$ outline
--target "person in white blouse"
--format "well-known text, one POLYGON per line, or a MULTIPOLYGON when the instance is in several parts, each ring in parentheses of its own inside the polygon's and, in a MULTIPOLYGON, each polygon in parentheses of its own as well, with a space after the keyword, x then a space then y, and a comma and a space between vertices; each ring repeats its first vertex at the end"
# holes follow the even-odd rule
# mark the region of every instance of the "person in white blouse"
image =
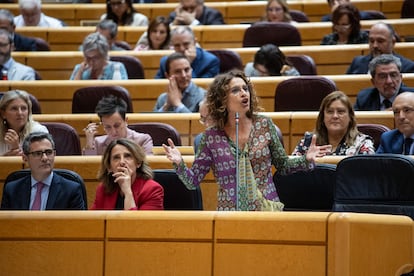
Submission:
POLYGON ((48 16, 43 13, 41 9, 41 4, 42 6, 41 0, 19 0, 19 4, 20 14, 14 18, 14 22, 17 27, 32 26, 45 27, 56 28, 60 28, 64 26, 64 24, 61 20, 48 16))

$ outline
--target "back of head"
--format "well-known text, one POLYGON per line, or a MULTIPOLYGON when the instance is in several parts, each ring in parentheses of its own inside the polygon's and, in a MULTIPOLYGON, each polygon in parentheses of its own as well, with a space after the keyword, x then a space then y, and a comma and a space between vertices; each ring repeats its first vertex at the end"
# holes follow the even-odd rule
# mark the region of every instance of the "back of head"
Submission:
POLYGON ((42 0, 19 0, 19 8, 22 9, 31 9, 36 8, 41 9, 42 2, 40 1, 42 0))
POLYGON ((111 115, 118 112, 125 121, 125 117, 126 119, 127 104, 123 99, 112 95, 104 97, 97 103, 95 110, 99 117, 111 115))
POLYGON ((110 31, 110 35, 111 39, 114 39, 117 35, 118 31, 118 27, 116 23, 112 20, 104 19, 105 20, 101 20, 96 27, 97 29, 104 30, 108 30, 110 31))
POLYGON ((255 66, 259 64, 263 66, 267 69, 270 76, 280 76, 281 74, 280 72, 283 66, 288 63, 285 56, 276 45, 272 44, 265 44, 257 51, 254 57, 254 64, 255 66))
POLYGON ((102 35, 101 34, 96 32, 97 33, 92 33, 87 36, 84 40, 82 45, 83 53, 86 53, 92 50, 97 50, 103 57, 108 58, 109 47, 107 39, 102 35))

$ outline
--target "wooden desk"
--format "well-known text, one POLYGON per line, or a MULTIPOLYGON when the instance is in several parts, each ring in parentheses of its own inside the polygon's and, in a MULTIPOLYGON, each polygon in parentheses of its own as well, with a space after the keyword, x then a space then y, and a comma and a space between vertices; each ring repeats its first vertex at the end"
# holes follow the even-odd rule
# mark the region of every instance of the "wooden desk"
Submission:
POLYGON ((304 271, 313 276, 358 275, 372 275, 385 276, 407 274, 413 267, 413 223, 409 217, 402 216, 347 213, 295 212, 258 212, 148 211, 143 212, 129 211, 1 211, 0 216, 0 243, 0 265, 5 275, 30 275, 36 272, 43 275, 70 274, 77 275, 113 275, 117 274, 134 275, 138 270, 140 275, 199 275, 203 276, 238 275, 252 275, 253 271, 259 275, 271 275, 276 271, 285 276, 301 275, 304 271))

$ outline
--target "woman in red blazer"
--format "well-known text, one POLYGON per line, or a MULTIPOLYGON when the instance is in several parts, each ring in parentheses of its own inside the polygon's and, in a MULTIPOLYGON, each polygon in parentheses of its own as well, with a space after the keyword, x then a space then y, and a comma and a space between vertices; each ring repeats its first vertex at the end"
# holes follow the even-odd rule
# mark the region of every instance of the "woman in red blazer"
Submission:
POLYGON ((97 188, 95 200, 91 209, 94 210, 163 210, 163 202, 164 194, 163 187, 158 183, 153 180, 153 173, 146 160, 145 153, 141 147, 129 139, 123 138, 112 141, 105 151, 101 162, 101 166, 98 177, 101 182, 97 188))

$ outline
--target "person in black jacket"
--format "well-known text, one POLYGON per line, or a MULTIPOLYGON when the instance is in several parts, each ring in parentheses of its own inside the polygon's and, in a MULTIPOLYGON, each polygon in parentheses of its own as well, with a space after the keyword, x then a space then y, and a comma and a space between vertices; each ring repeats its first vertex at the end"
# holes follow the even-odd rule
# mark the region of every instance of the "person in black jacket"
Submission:
POLYGON ((374 87, 364 89, 359 92, 354 106, 354 110, 364 111, 387 110, 391 109, 392 104, 397 95, 407 91, 414 91, 414 88, 405 87, 402 81, 401 66, 401 62, 399 58, 390 54, 383 54, 373 59, 369 64, 369 69, 371 76, 371 81, 374 87))
POLYGON ((204 0, 180 0, 180 3, 177 7, 174 12, 170 13, 169 18, 169 22, 173 25, 219 25, 224 24, 224 20, 222 14, 218 10, 208 7, 204 5, 204 0))
POLYGON ((15 29, 16 27, 14 23, 14 15, 9 11, 5 9, 0 9, 0 28, 6 30, 13 35, 14 45, 14 51, 37 51, 36 42, 34 38, 28 37, 15 33, 15 29))

